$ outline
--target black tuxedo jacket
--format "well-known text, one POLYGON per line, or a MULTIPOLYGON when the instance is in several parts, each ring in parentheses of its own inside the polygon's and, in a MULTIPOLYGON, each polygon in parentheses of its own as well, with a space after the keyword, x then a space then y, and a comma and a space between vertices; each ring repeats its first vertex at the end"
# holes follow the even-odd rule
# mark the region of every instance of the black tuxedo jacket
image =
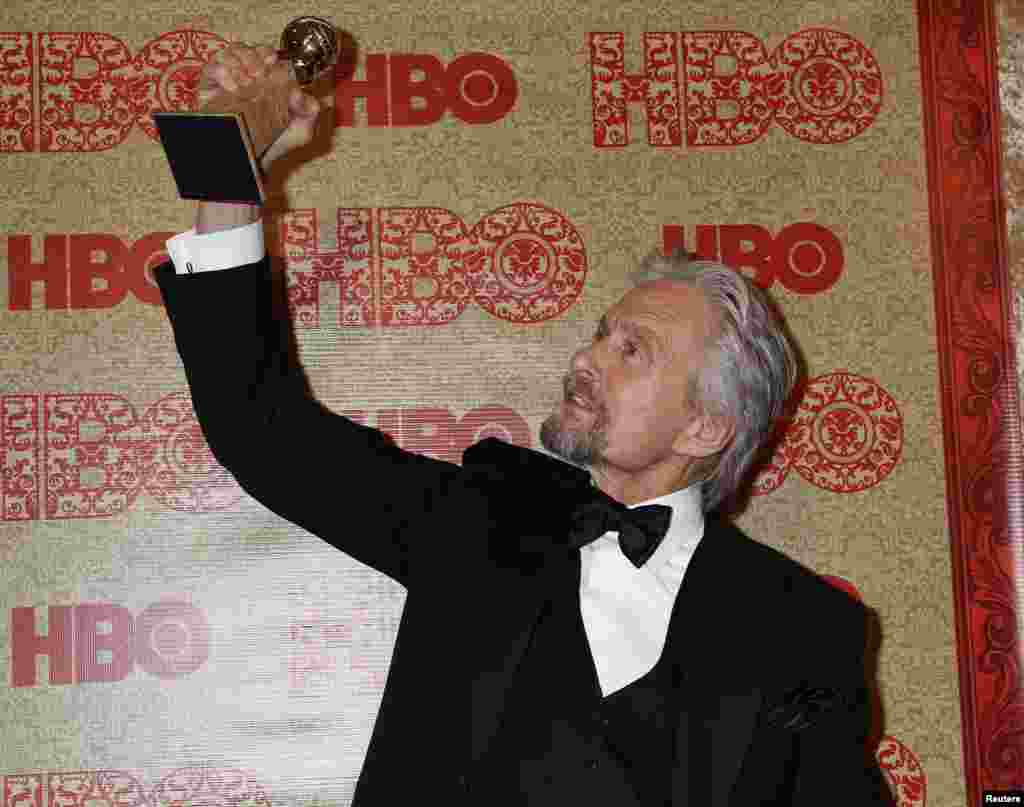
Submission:
MULTIPOLYGON (((268 261, 234 270, 179 276, 168 263, 156 271, 200 423, 212 452, 248 492, 268 508, 404 585, 408 592, 382 702, 353 803, 371 807, 429 801, 473 804, 474 768, 499 729, 507 691, 551 586, 565 585, 580 555, 564 546, 569 513, 593 492, 587 473, 544 455, 489 439, 466 450, 462 467, 401 450, 379 432, 327 411, 309 396, 304 377, 292 358, 287 318, 272 313, 271 273, 268 261)), ((671 654, 680 705, 674 767, 666 773, 676 807, 891 803, 866 743, 870 710, 863 666, 865 615, 861 606, 780 553, 748 539, 727 523, 711 518, 688 568, 673 613, 665 652, 671 654)))

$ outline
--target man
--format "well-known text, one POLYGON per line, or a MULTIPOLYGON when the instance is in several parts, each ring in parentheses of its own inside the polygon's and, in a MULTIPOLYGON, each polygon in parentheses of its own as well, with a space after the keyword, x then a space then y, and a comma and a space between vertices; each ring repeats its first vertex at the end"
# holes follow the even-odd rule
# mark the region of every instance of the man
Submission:
MULTIPOLYGON (((406 586, 408 593, 385 691, 354 799, 356 805, 456 804, 475 805, 799 805, 888 803, 888 793, 866 747, 868 702, 863 666, 865 613, 860 606, 781 554, 744 537, 713 513, 737 488, 781 411, 794 379, 793 352, 760 291, 726 267, 653 258, 646 268, 679 270, 672 280, 648 275, 604 315, 592 342, 573 355, 559 409, 542 425, 541 442, 564 461, 488 439, 466 450, 462 467, 402 451, 378 432, 326 411, 310 398, 281 326, 271 315, 270 274, 256 207, 200 204, 195 229, 167 243, 174 263, 157 272, 198 417, 213 453, 247 491, 267 507, 406 586)), ((234 89, 277 67, 270 51, 234 46, 203 71, 206 85, 234 89)), ((317 104, 296 91, 291 100, 292 123, 263 159, 263 166, 312 139, 317 104)))

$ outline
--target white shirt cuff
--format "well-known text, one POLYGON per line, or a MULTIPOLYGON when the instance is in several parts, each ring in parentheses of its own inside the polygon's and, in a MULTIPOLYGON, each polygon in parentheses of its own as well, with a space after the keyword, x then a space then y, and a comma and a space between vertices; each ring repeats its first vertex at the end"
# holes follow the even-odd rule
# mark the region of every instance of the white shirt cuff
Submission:
POLYGON ((256 263, 265 256, 265 248, 262 221, 258 220, 247 225, 211 233, 197 234, 193 228, 166 241, 167 250, 177 274, 188 274, 226 269, 256 263))

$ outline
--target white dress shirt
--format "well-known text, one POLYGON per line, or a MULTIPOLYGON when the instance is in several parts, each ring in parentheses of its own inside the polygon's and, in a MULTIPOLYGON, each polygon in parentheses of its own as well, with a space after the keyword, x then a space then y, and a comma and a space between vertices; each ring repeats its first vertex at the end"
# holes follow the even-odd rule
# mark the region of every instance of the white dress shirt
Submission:
POLYGON ((672 507, 672 516, 666 536, 647 562, 639 568, 634 567, 618 547, 618 532, 610 532, 581 549, 580 607, 584 625, 595 664, 602 693, 606 696, 642 677, 658 662, 666 641, 671 612, 689 562, 704 532, 700 485, 695 484, 661 497, 634 505, 660 504, 672 507))
MULTIPOLYGON (((670 616, 687 567, 704 531, 700 486, 696 484, 655 499, 637 504, 662 504, 672 507, 672 515, 667 535, 646 564, 637 569, 624 555, 618 545, 618 532, 610 532, 581 549, 580 603, 582 620, 595 664, 602 693, 606 696, 637 680, 653 668, 659 659, 665 644, 670 616)), ((169 239, 166 245, 176 272, 182 274, 221 270, 258 262, 265 253, 262 223, 258 221, 238 228, 199 235, 193 229, 169 239)))

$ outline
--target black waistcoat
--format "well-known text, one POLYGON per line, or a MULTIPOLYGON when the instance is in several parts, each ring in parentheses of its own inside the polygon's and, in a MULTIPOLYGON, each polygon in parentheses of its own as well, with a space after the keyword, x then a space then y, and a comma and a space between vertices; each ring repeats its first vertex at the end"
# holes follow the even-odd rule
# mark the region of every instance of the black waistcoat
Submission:
POLYGON ((651 671, 619 691, 603 698, 581 616, 579 597, 579 563, 577 559, 575 586, 565 585, 546 603, 507 698, 500 730, 473 777, 471 802, 476 805, 530 805, 536 807, 575 804, 592 806, 643 807, 670 805, 675 732, 679 719, 674 703, 673 669, 665 652, 651 671))

